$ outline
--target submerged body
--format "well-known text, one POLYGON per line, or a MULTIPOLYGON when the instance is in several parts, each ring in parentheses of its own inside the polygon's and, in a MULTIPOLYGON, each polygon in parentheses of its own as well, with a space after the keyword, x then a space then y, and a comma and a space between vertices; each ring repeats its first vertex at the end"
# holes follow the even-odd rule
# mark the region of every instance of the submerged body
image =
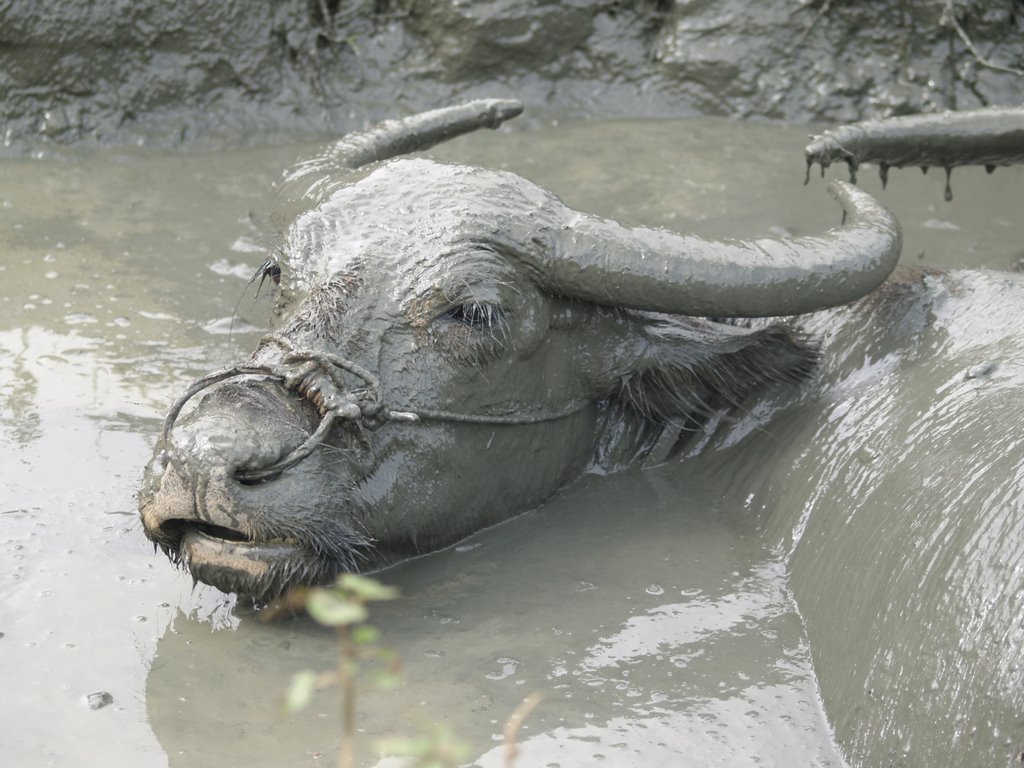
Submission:
MULTIPOLYGON (((773 537, 789 551, 790 581, 808 632, 825 706, 839 739, 856 765, 999 765, 1020 758, 1024 726, 1024 635, 1019 630, 1024 582, 1024 411, 1024 335, 1020 320, 1024 297, 1024 280, 1018 273, 962 272, 911 275, 862 302, 853 312, 828 312, 806 319, 801 326, 837 353, 819 379, 820 400, 812 413, 779 427, 788 448, 774 455, 775 478, 757 493, 787 512, 768 522, 773 537)), ((958 165, 1000 166, 1024 163, 1024 108, 991 108, 967 112, 878 120, 839 127, 814 140, 805 150, 808 166, 845 159, 853 175, 861 162, 878 163, 884 185, 890 167, 938 165, 946 169, 946 200, 950 200, 949 174, 958 165)))
POLYGON ((800 328, 822 339, 825 352, 820 372, 796 403, 773 399, 781 410, 754 432, 749 417, 717 434, 708 448, 731 446, 719 459, 740 472, 735 484, 747 495, 741 502, 759 514, 770 542, 786 553, 790 585, 806 628, 825 710, 850 761, 857 766, 1007 765, 1024 746, 1024 633, 1019 631, 1024 583, 1024 403, 1023 275, 997 272, 906 273, 851 308, 802 318, 800 328), (756 482, 744 483, 747 473, 756 473, 756 482))

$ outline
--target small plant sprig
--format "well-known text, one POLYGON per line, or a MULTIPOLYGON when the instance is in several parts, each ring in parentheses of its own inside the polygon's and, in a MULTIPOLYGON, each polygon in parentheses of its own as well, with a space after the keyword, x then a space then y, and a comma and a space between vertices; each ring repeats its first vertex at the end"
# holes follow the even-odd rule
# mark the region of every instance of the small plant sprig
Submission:
MULTIPOLYGON (((394 687, 400 679, 401 661, 394 651, 379 644, 380 634, 376 628, 365 623, 369 615, 367 603, 397 599, 399 591, 368 577, 346 573, 329 587, 297 588, 259 613, 260 620, 271 621, 303 609, 319 624, 336 628, 339 644, 339 660, 336 669, 318 673, 308 669, 295 674, 285 698, 285 711, 294 712, 307 707, 317 691, 337 685, 341 694, 342 740, 338 764, 340 768, 355 768, 355 740, 356 682, 361 670, 380 688, 394 687), (366 670, 364 662, 377 662, 382 664, 366 670)), ((443 725, 436 725, 427 732, 410 736, 400 735, 378 741, 377 747, 387 754, 408 759, 407 768, 454 768, 464 764, 470 754, 470 748, 443 725)), ((517 755, 517 736, 523 721, 541 701, 542 694, 536 691, 525 698, 508 719, 504 726, 505 768, 513 768, 517 755)))
POLYGON ((470 748, 454 735, 451 730, 442 725, 436 725, 428 732, 413 736, 395 736, 380 740, 378 746, 381 751, 393 756, 408 758, 408 768, 455 768, 464 764, 470 756, 470 748))
POLYGON ((294 712, 307 707, 316 691, 336 685, 341 694, 342 740, 338 763, 340 768, 353 768, 355 760, 355 743, 356 681, 362 665, 369 661, 378 662, 384 665, 367 670, 367 674, 378 687, 392 687, 398 683, 401 667, 400 660, 395 652, 378 644, 380 633, 376 628, 365 623, 369 614, 366 603, 396 599, 399 591, 368 577, 345 573, 333 585, 326 587, 300 588, 293 591, 277 605, 271 606, 260 616, 269 621, 287 611, 303 607, 314 620, 323 625, 336 628, 339 644, 339 659, 336 669, 319 673, 309 670, 296 673, 285 698, 285 711, 294 712))

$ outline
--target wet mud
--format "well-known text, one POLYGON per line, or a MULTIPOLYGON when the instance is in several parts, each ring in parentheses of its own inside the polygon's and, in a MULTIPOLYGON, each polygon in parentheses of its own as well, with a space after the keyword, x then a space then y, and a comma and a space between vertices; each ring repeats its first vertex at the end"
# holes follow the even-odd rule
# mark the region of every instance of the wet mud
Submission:
MULTIPOLYGON (((987 266, 1004 274, 947 290, 950 297, 910 317, 937 317, 930 331, 899 318, 864 327, 825 323, 809 329, 833 341, 876 333, 870 356, 837 361, 835 402, 808 402, 790 389, 723 433, 688 463, 583 480, 537 510, 452 548, 383 573, 405 596, 375 613, 374 621, 406 660, 406 680, 397 691, 361 693, 364 765, 378 764, 373 738, 440 718, 469 743, 480 765, 501 765, 496 733, 524 694, 543 689, 547 699, 525 724, 523 764, 666 765, 695 755, 708 764, 934 764, 955 734, 970 758, 1004 763, 1017 750, 1018 671, 986 654, 1013 641, 1014 616, 985 607, 1015 604, 998 591, 1020 564, 1009 543, 1019 540, 1019 446, 1005 436, 1019 410, 1019 356, 998 344, 1013 316, 985 310, 1008 302, 999 287, 1022 257, 1017 203, 1024 176, 1014 169, 963 169, 946 204, 940 177, 894 172, 884 193, 874 178, 863 180, 904 222, 907 266, 987 266), (985 500, 951 494, 951 482, 971 471, 1005 503, 990 504, 991 518, 972 528, 970 512, 985 500), (940 667, 902 676, 881 653, 925 648, 940 667), (893 494, 909 493, 906 516, 883 543, 874 540, 893 494), (849 578, 869 558, 901 567, 849 578), (890 473, 877 456, 904 455, 890 473), (947 355, 943 367, 929 367, 927 353, 947 355), (762 421, 788 407, 788 420, 762 421)), ((5 765, 315 765, 335 759, 338 709, 329 693, 287 720, 279 713, 283 691, 293 670, 328 667, 335 653, 332 635, 302 620, 265 627, 232 598, 194 584, 149 548, 136 517, 135 489, 169 402, 193 377, 246 356, 270 314, 268 297, 236 303, 274 240, 269 183, 310 145, 201 155, 119 150, 61 153, 0 163, 0 242, 4 290, 0 315, 0 474, 7 492, 0 513, 0 668, 5 765)), ((806 129, 698 118, 693 120, 580 122, 468 136, 433 152, 438 157, 508 168, 552 189, 577 209, 710 237, 817 232, 838 218, 821 181, 801 186, 806 129)))
POLYGON ((529 104, 533 118, 709 115, 833 122, 991 105, 1019 105, 1024 99, 1024 11, 1019 0, 929 0, 856 3, 827 0, 764 0, 755 11, 743 0, 659 0, 434 2, 430 0, 287 0, 272 4, 66 2, 55 5, 17 0, 0 5, 0 108, 4 145, 17 153, 39 142, 216 146, 342 133, 373 121, 482 96, 516 96, 529 104))

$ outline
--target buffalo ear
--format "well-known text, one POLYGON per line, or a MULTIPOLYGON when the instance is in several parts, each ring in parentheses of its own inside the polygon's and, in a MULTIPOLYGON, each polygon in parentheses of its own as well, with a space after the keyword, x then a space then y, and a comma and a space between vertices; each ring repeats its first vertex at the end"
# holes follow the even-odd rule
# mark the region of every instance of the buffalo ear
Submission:
POLYGON ((673 423, 680 426, 695 425, 717 411, 738 406, 757 392, 774 383, 803 381, 813 373, 818 357, 817 346, 781 324, 753 329, 699 319, 644 312, 629 312, 619 319, 629 327, 627 342, 616 345, 617 360, 605 369, 605 375, 592 375, 591 382, 605 389, 599 397, 618 399, 645 417, 660 423, 673 423))

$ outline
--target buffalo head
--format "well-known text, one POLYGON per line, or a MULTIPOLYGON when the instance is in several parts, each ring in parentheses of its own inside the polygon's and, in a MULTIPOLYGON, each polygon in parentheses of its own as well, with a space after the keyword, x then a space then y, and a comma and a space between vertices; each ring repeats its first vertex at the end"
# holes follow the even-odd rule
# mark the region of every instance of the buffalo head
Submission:
POLYGON ((265 266, 280 283, 277 324, 246 364, 198 380, 172 407, 147 472, 139 507, 147 536, 201 581, 263 601, 297 584, 330 581, 339 571, 370 568, 445 545, 531 507, 588 469, 609 471, 652 456, 662 459, 710 413, 736 405, 767 384, 800 380, 814 367, 814 345, 778 324, 748 329, 725 319, 790 315, 850 302, 882 283, 900 255, 900 231, 892 216, 864 192, 837 181, 830 190, 846 211, 846 223, 818 237, 712 242, 661 230, 635 229, 571 210, 552 194, 513 174, 418 159, 386 159, 513 116, 522 108, 514 101, 483 101, 390 122, 343 140, 285 177, 285 188, 300 208, 286 235, 279 262, 265 266))

